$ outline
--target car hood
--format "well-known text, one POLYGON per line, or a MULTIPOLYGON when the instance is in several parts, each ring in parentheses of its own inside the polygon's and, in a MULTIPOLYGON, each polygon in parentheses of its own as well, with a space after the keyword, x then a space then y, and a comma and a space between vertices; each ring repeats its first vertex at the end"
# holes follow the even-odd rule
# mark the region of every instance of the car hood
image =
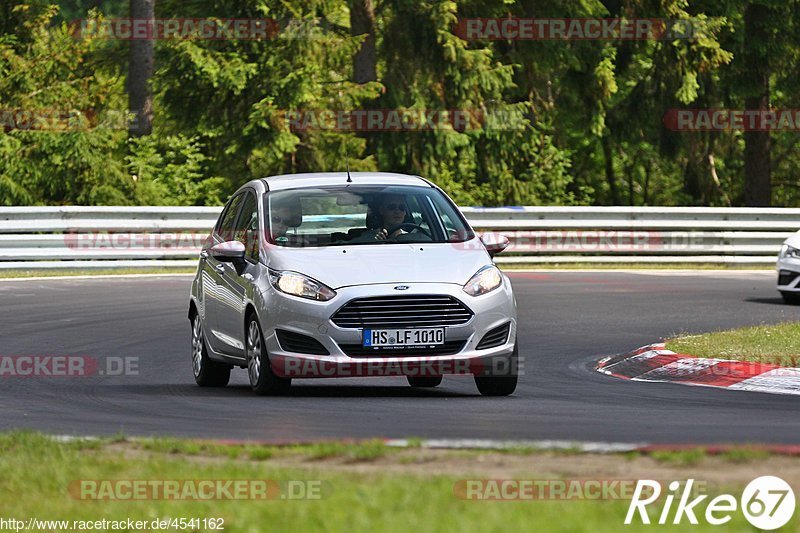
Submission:
POLYGON ((800 249, 800 231, 796 233, 787 238, 784 242, 784 244, 800 249))
POLYGON ((288 270, 300 272, 324 283, 334 289, 347 286, 386 283, 451 283, 463 285, 482 267, 491 263, 491 258, 478 239, 463 243, 416 243, 339 246, 312 248, 289 248, 270 246, 267 252, 269 267, 276 270, 288 270))

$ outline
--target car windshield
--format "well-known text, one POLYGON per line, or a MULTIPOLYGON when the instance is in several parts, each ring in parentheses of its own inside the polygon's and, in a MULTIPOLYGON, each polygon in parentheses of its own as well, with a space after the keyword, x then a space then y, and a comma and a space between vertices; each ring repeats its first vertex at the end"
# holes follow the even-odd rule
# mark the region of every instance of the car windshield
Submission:
POLYGON ((459 211, 446 196, 436 189, 429 187, 401 186, 343 186, 295 189, 270 192, 266 197, 265 210, 269 226, 266 232, 272 244, 291 247, 359 245, 381 245, 403 243, 428 243, 463 242, 474 237, 459 211))

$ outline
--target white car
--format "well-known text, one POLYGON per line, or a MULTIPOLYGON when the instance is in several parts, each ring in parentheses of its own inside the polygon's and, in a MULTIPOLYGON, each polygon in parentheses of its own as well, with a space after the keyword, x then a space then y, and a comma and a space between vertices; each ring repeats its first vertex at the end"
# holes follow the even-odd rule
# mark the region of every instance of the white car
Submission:
POLYGON ((294 378, 310 378, 401 375, 415 387, 436 387, 444 374, 470 374, 482 394, 498 396, 513 394, 517 384, 518 360, 516 307, 509 278, 495 266, 491 257, 509 245, 505 237, 491 233, 478 237, 458 209, 442 190, 421 177, 382 173, 327 173, 278 176, 251 181, 239 189, 225 206, 207 244, 203 248, 190 296, 189 316, 192 326, 192 358, 195 381, 202 386, 226 386, 232 367, 247 368, 251 387, 258 395, 285 392, 294 378))
POLYGON ((780 251, 777 263, 778 277, 777 288, 786 303, 796 304, 800 303, 800 231, 785 240, 780 251))

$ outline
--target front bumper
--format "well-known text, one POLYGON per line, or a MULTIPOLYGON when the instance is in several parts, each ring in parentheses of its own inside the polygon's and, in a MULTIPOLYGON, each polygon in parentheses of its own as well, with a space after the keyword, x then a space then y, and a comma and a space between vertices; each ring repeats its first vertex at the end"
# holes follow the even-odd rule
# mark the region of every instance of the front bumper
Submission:
POLYGON ((504 277, 503 286, 487 294, 477 297, 468 296, 457 284, 411 283, 403 295, 447 295, 459 300, 472 311, 473 315, 464 325, 446 326, 445 340, 463 342, 463 347, 455 353, 444 355, 429 353, 422 355, 406 355, 397 352, 352 356, 346 354, 342 346, 361 344, 362 329, 339 327, 331 321, 331 316, 351 299, 380 296, 397 296, 396 283, 337 288, 337 296, 327 302, 318 302, 289 296, 269 288, 268 293, 263 295, 264 309, 259 310, 266 345, 273 371, 280 376, 298 378, 350 377, 403 375, 408 376, 432 376, 449 374, 500 375, 517 372, 517 361, 513 355, 517 325, 515 303, 508 278, 504 277), (312 337, 323 345, 330 355, 315 355, 286 351, 279 341, 275 329, 282 329, 312 337), (486 333, 506 323, 510 325, 508 336, 503 344, 492 348, 478 350, 477 345, 486 333))
POLYGON ((800 259, 788 257, 782 257, 778 259, 777 266, 778 276, 777 285, 777 289, 782 292, 796 292, 800 293, 800 259))

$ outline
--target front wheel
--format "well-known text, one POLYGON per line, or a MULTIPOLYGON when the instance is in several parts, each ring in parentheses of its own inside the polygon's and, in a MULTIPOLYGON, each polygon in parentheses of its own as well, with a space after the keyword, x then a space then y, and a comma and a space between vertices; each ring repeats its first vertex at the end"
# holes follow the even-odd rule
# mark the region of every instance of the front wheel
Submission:
POLYGON ((785 291, 781 291, 781 295, 783 299, 784 303, 795 305, 800 304, 800 293, 791 292, 785 291))
POLYGON ((476 385, 481 395, 488 396, 508 396, 515 392, 518 381, 518 350, 516 342, 513 351, 509 358, 509 367, 503 371, 503 375, 474 375, 476 385))
POLYGON ((208 349, 205 342, 202 324, 199 314, 195 314, 192 320, 192 358, 193 372, 196 383, 202 387, 223 387, 228 384, 230 377, 231 366, 210 360, 208 356, 208 349))
POLYGON ((475 376, 475 382, 480 393, 485 396, 508 396, 515 392, 518 380, 517 375, 512 376, 505 376, 501 377, 489 376, 475 376))
POLYGON ((249 317, 247 332, 246 353, 248 374, 252 390, 259 395, 273 395, 287 392, 291 384, 291 378, 281 378, 275 375, 271 368, 261 329, 255 314, 249 317))

